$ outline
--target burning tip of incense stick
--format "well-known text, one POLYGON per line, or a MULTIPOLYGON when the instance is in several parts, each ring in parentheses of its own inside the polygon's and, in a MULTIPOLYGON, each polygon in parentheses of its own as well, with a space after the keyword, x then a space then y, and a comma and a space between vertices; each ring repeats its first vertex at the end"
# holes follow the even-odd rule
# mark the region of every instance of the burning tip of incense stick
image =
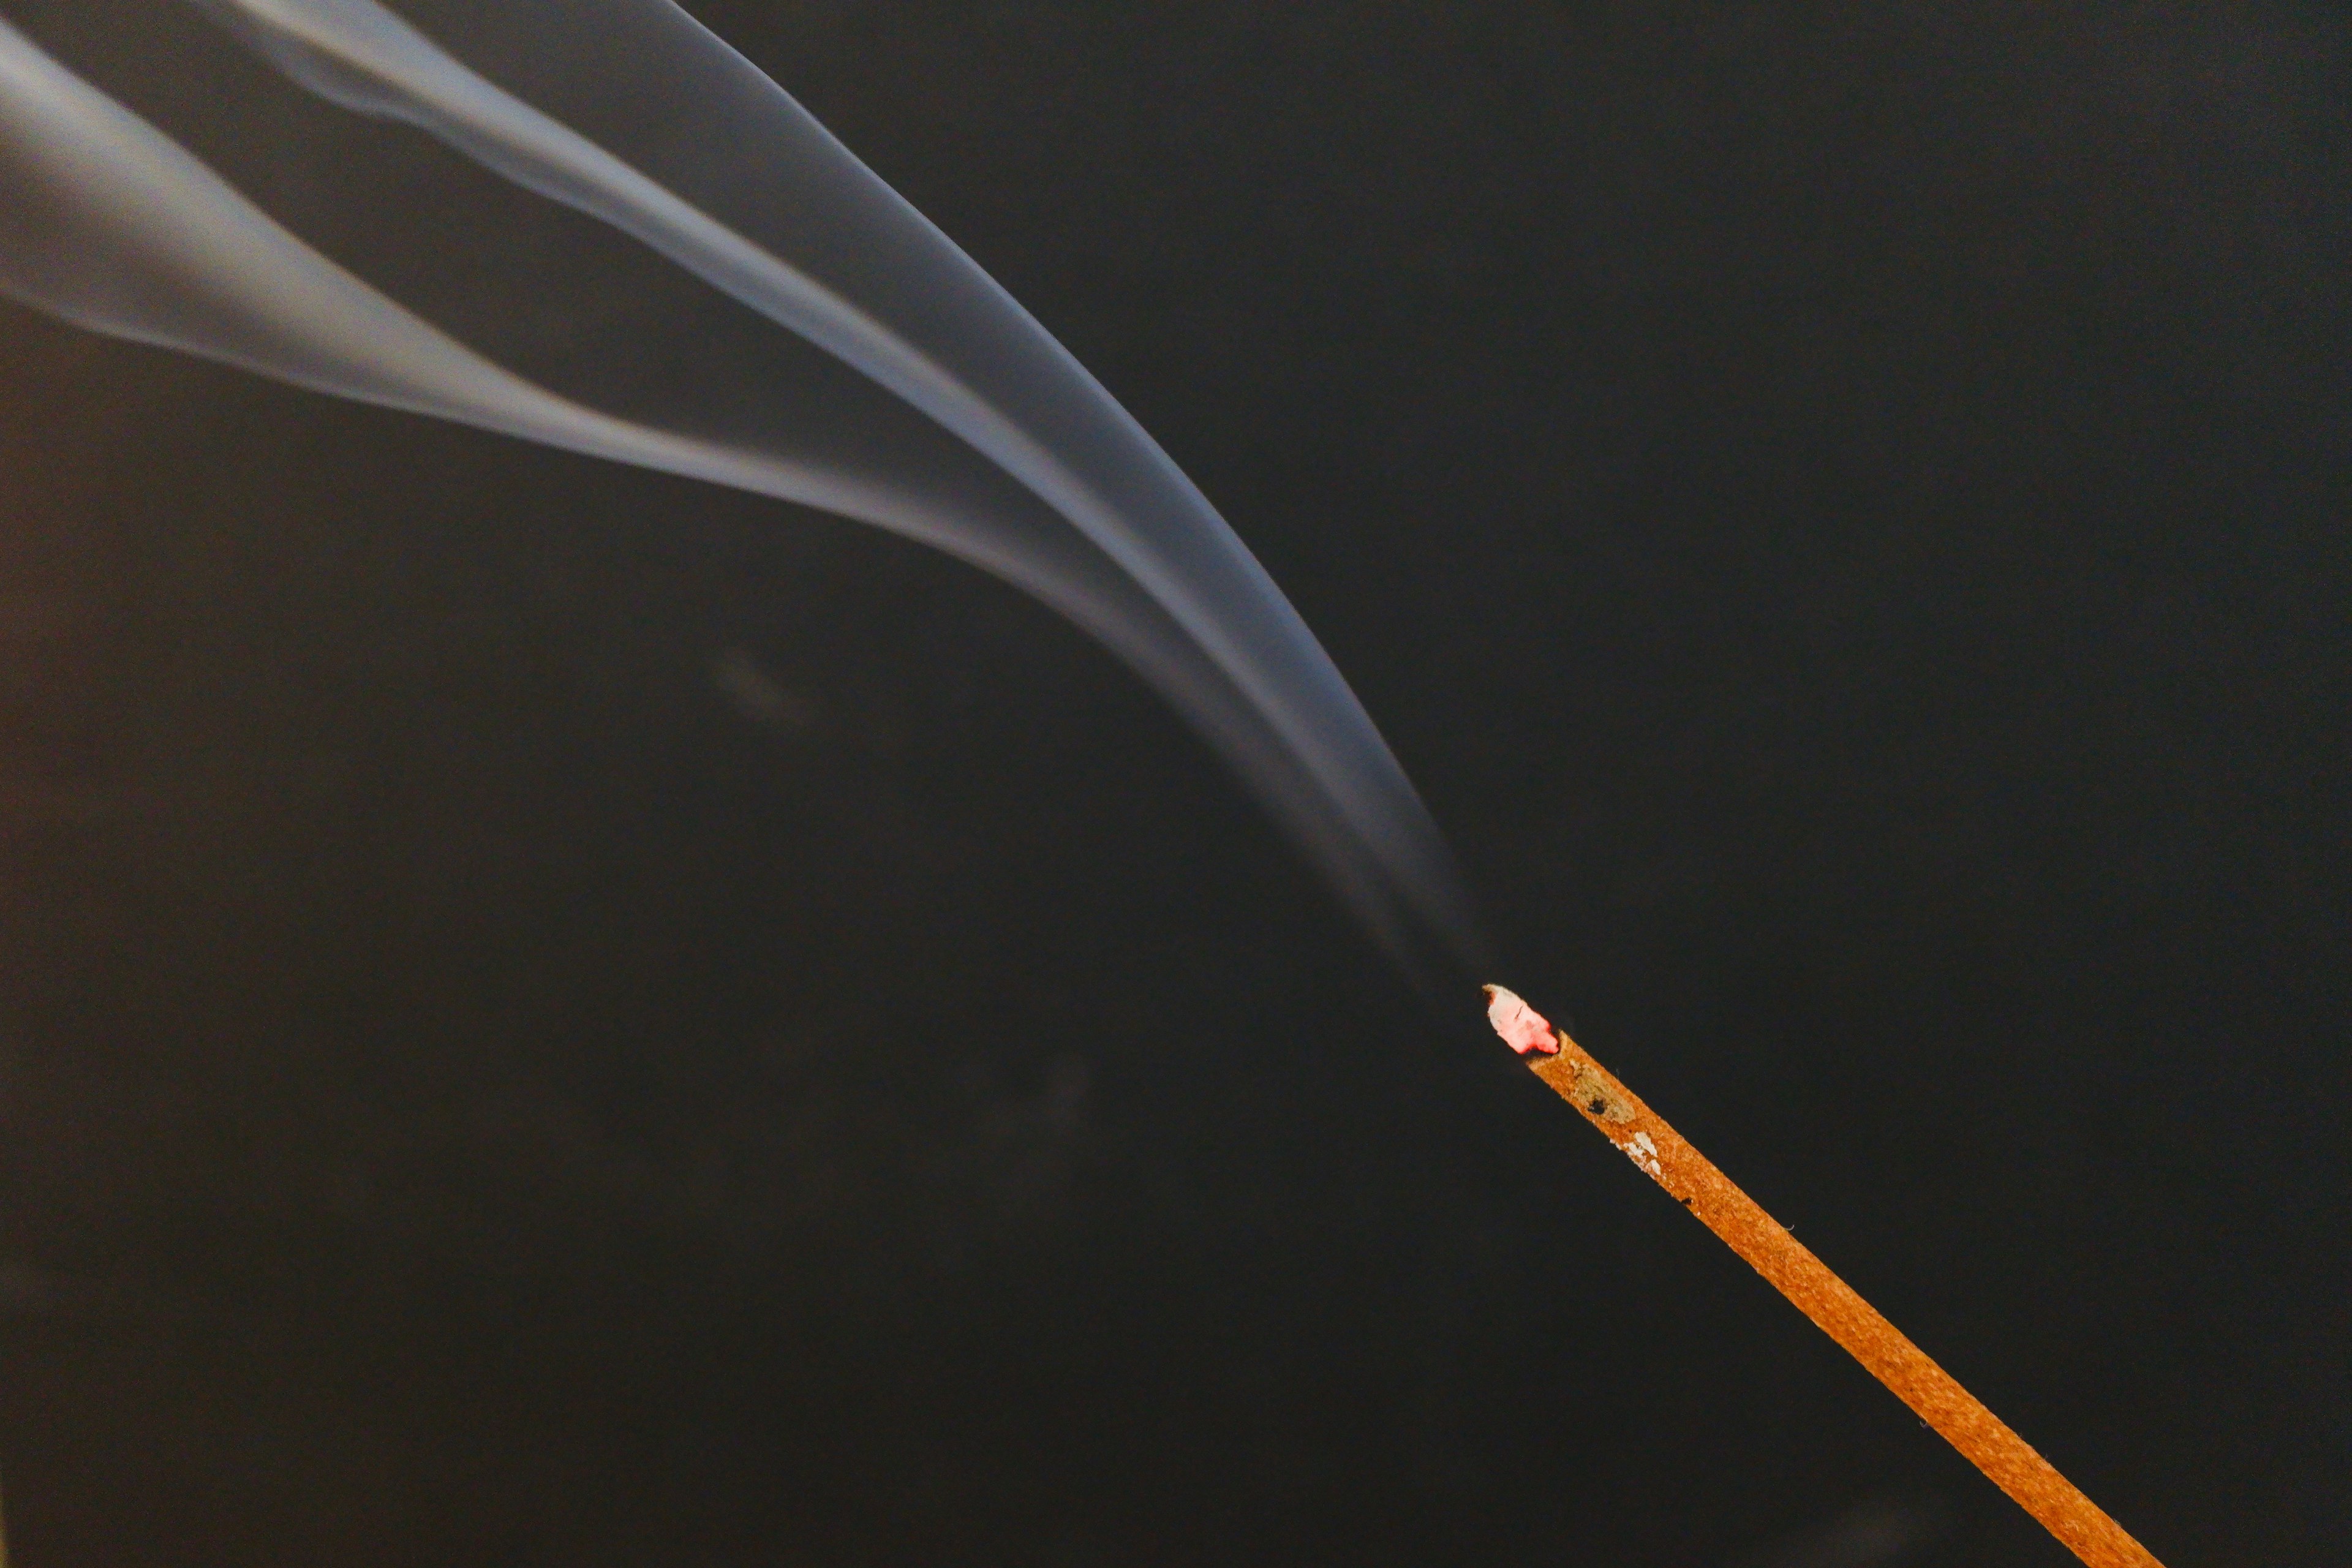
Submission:
POLYGON ((1507 988, 1487 984, 1483 989, 1488 1000, 1487 1016, 1496 1032, 1520 1057, 1557 1054, 1560 1047, 1558 1035, 1549 1022, 1507 988))

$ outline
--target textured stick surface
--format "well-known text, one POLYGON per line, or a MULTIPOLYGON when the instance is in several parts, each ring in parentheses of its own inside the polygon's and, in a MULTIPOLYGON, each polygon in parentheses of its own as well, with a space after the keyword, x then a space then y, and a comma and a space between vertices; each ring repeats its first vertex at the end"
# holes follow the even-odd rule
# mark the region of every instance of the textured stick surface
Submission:
POLYGON ((1535 1073, 1675 1198, 2091 1568, 2162 1568, 2154 1556, 1845 1283, 1566 1034, 1551 1028, 1511 993, 1489 986, 1490 1017, 1535 1073), (1555 1043, 1548 1053, 1529 1020, 1555 1043))

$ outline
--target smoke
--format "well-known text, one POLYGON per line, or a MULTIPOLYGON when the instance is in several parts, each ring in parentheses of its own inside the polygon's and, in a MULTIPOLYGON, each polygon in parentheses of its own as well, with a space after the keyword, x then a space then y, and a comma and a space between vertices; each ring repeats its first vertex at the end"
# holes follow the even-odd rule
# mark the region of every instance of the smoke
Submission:
POLYGON ((1248 784, 1391 953, 1410 965, 1431 947, 1475 963, 1479 939, 1444 842, 1370 720, 1289 603, 1208 501, 1101 386, 999 287, 766 77, 667 0, 415 0, 400 16, 370 0, 196 0, 193 3, 310 94, 376 122, 363 145, 293 111, 246 125, 213 162, 259 165, 331 139, 336 154, 256 196, 0 20, 0 290, 87 328, 216 359, 303 386, 818 507, 939 547, 1031 593, 1103 642, 1173 703, 1248 784), (460 157, 411 145, 425 132, 460 157))
POLYGON ((1880 1568, 1914 1560, 1949 1533, 1949 1509, 1940 1498, 1884 1495, 1861 1500, 1832 1517, 1759 1552, 1739 1558, 1735 1568, 1880 1568))

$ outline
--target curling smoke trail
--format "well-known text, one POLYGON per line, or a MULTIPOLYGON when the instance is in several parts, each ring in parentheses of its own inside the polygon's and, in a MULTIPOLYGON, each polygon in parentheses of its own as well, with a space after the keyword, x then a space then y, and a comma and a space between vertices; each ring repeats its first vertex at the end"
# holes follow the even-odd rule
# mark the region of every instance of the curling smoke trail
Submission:
POLYGON ((460 328, 444 328, 375 279, 417 278, 415 246, 447 243, 447 227, 343 224, 379 198, 352 178, 318 209, 338 239, 333 260, 175 141, 0 22, 0 289, 86 327, 215 358, 301 385, 824 508, 946 550, 1027 590, 1102 640, 1173 702, 1225 755, 1393 954, 1409 963, 1432 944, 1459 962, 1478 956, 1475 927, 1442 837, 1360 705, 1280 591, 1198 490, 1111 397, 1003 290, 763 75, 667 0, 415 0, 404 19, 371 0, 194 0, 286 76, 331 103, 422 130, 514 185, 593 218, 635 245, 576 252, 557 279, 484 258, 460 328), (603 301, 605 333, 554 354, 483 325, 504 301, 544 290, 603 301), (692 309, 635 302, 633 279, 646 250, 700 281, 692 309), (731 346, 755 333, 780 341, 749 354, 731 346))

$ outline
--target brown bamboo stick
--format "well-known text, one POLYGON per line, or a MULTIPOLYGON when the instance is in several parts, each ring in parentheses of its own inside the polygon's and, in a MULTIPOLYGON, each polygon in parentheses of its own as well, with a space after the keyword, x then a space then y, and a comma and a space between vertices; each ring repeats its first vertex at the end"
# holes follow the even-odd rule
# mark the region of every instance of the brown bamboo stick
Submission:
POLYGON ((2162 1568, 2158 1560, 1887 1321, 1575 1042, 1503 987, 1487 985, 1489 1019, 1539 1078, 1958 1449, 2091 1568, 2162 1568))

